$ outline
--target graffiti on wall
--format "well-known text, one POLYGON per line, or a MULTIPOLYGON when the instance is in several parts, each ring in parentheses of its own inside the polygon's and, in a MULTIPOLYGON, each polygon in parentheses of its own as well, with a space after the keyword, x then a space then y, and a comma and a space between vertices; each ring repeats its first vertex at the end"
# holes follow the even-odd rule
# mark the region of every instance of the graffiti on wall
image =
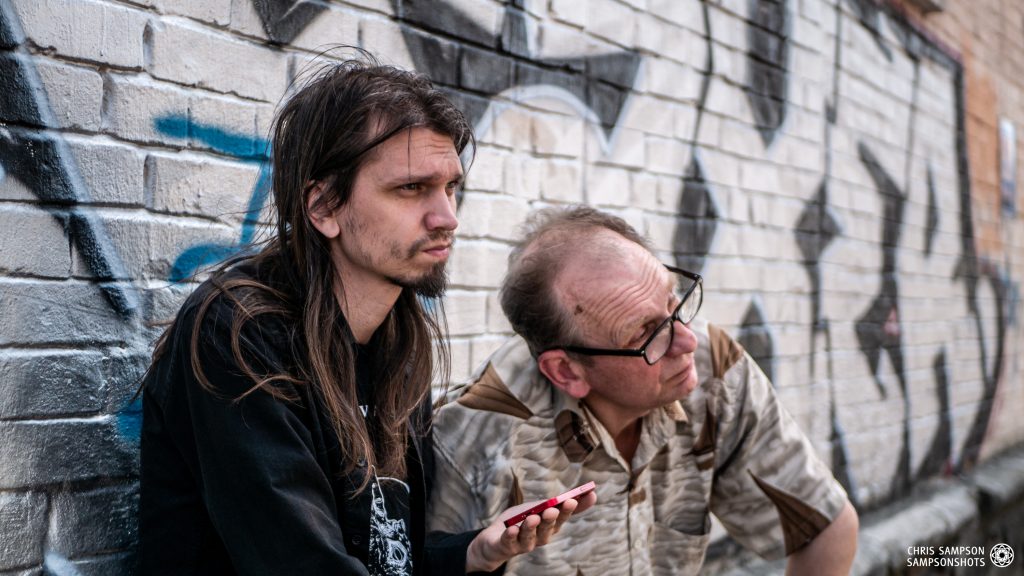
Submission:
POLYGON ((70 242, 82 256, 111 306, 125 319, 130 319, 138 309, 137 297, 130 287, 130 281, 116 249, 101 221, 79 206, 89 204, 89 194, 68 147, 61 137, 49 131, 57 126, 41 81, 24 46, 26 39, 17 16, 9 0, 0 1, 0 159, 7 177, 17 180, 32 191, 38 199, 40 208, 47 210, 60 222, 70 242))
MULTIPOLYGON (((807 338, 805 375, 826 380, 831 466, 855 500, 863 493, 871 506, 905 493, 918 479, 975 465, 993 418, 994 401, 1005 370, 1007 333, 1020 297, 1005 265, 977 248, 965 138, 962 65, 895 10, 869 0, 843 0, 822 16, 821 27, 834 26, 834 45, 820 49, 828 67, 820 105, 795 108, 798 4, 784 0, 748 0, 740 17, 747 50, 742 55, 742 93, 752 121, 748 128, 755 149, 749 162, 773 162, 794 139, 794 124, 811 109, 819 114, 821 167, 800 194, 801 209, 794 221, 782 223, 807 285, 803 303, 810 312, 802 326, 807 338), (891 451, 877 458, 891 462, 885 474, 869 468, 856 444, 858 420, 840 371, 845 336, 852 336, 859 365, 851 370, 868 385, 860 400, 880 410, 894 406, 891 451), (918 299, 908 286, 912 268, 926 269, 949 302, 957 302, 977 337, 964 344, 951 337, 923 346, 916 343, 912 318, 918 299), (898 134, 882 134, 884 123, 858 124, 857 89, 874 75, 898 76, 908 69, 906 96, 891 112, 898 134), (855 242, 869 242, 869 263, 859 279, 866 297, 835 303, 828 295, 847 290, 835 272, 834 259, 855 242), (960 355, 971 357, 981 385, 977 407, 967 423, 955 419, 953 407, 960 355), (912 381, 926 379, 936 404, 930 425, 917 427, 912 381), (853 194, 874 208, 872 233, 858 236, 858 221, 848 197, 853 194), (947 111, 928 109, 927 75, 952 95, 947 111), (843 52, 855 49, 869 53, 878 70, 853 69, 843 52), (943 239, 955 238, 956 266, 945 267, 943 239), (858 487, 887 475, 887 487, 864 491, 858 487), (957 215, 939 209, 944 199, 956 198, 957 215), (914 354, 927 356, 926 371, 914 354)), ((537 47, 538 16, 521 0, 504 2, 496 28, 485 28, 459 0, 427 3, 392 0, 393 20, 416 68, 447 89, 482 134, 506 111, 536 94, 563 99, 598 135, 599 153, 584 160, 596 164, 609 155, 632 104, 646 59, 658 57, 638 49, 614 47, 598 54, 541 54, 537 47)), ((117 237, 91 209, 90 192, 56 120, 10 0, 0 0, 0 180, 16 181, 34 195, 33 205, 57 221, 113 312, 129 330, 139 331, 140 298, 119 251, 117 237)), ((727 167, 717 163, 724 145, 707 145, 701 132, 720 120, 712 88, 725 82, 729 62, 715 62, 719 44, 730 32, 712 27, 721 5, 703 0, 689 14, 705 50, 688 65, 701 77, 692 106, 693 120, 680 137, 689 145, 672 181, 672 229, 665 246, 679 266, 713 277, 720 263, 715 246, 746 217, 729 211, 738 192, 725 184, 727 167)), ((184 109, 149 119, 157 134, 193 143, 239 164, 260 167, 235 241, 181 243, 163 278, 183 282, 210 264, 243 250, 254 240, 270 190, 269 143, 262 138, 194 118, 184 109)), ((774 337, 784 329, 771 295, 755 284, 741 294, 737 313, 738 339, 774 381, 793 361, 794 351, 774 337)), ((329 8, 320 2, 252 0, 252 7, 273 48, 288 44, 329 8)), ((139 405, 124 407, 115 415, 121 436, 132 442, 139 434, 139 405)), ((48 564, 74 569, 60 554, 52 553, 48 564)), ((351 38, 324 38, 325 42, 346 42, 351 38)))

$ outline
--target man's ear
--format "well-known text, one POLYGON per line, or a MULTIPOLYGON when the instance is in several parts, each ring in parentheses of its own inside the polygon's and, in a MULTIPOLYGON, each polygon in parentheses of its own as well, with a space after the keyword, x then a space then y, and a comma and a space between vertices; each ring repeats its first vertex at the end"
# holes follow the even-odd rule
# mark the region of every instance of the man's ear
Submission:
POLYGON ((562 350, 549 350, 542 353, 538 358, 538 366, 540 370, 554 386, 571 396, 578 399, 584 398, 590 392, 590 387, 579 364, 575 362, 562 350))
POLYGON ((322 181, 313 181, 308 184, 306 192, 306 205, 307 213, 313 226, 324 236, 329 239, 337 237, 340 233, 340 225, 336 217, 336 211, 328 211, 323 205, 317 206, 317 204, 322 197, 328 190, 328 186, 326 182, 322 181))

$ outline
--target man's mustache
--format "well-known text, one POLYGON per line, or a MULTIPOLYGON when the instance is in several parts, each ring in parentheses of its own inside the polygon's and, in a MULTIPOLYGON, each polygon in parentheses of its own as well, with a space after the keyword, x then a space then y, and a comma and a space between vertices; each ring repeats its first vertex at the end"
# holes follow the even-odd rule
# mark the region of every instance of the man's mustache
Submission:
POLYGON ((440 231, 429 234, 425 237, 418 240, 413 244, 409 251, 408 257, 412 258, 425 248, 430 245, 442 243, 453 246, 455 242, 455 236, 453 231, 440 231))

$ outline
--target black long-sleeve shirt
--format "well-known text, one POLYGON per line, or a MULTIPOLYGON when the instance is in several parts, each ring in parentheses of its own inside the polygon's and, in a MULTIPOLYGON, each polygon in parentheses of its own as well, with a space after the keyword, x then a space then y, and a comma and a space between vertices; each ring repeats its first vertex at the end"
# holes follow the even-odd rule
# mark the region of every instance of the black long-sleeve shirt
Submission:
MULTIPOLYGON (((275 384, 295 399, 283 401, 260 389, 242 398, 254 383, 240 371, 230 349, 230 331, 234 308, 229 299, 219 295, 208 310, 199 333, 200 365, 217 392, 203 389, 194 375, 190 358, 190 346, 197 307, 211 286, 203 284, 183 306, 163 356, 152 369, 144 385, 140 501, 140 565, 142 574, 365 574, 369 540, 369 488, 353 499, 365 468, 344 475, 339 442, 320 397, 312 387, 275 384)), ((410 536, 415 574, 463 574, 467 544, 477 533, 454 535, 427 545, 424 530, 425 503, 433 470, 428 397, 410 421, 410 440, 406 459, 408 468, 410 536)), ((245 357, 259 370, 291 370, 297 361, 298 330, 267 314, 245 324, 240 336, 245 357)), ((251 268, 242 267, 231 274, 255 274, 251 268)))

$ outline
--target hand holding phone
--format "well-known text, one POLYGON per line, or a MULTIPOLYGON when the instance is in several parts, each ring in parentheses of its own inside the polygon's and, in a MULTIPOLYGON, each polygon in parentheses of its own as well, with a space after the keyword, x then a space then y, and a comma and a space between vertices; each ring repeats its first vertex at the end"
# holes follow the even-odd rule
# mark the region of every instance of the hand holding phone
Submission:
POLYGON ((595 482, 591 481, 538 504, 505 520, 504 522, 505 528, 510 527, 521 522, 531 515, 542 513, 546 509, 560 505, 569 499, 577 499, 582 496, 595 489, 596 485, 595 482))
POLYGON ((466 573, 481 571, 486 572, 494 571, 514 556, 526 553, 547 544, 549 540, 569 518, 588 509, 596 502, 595 482, 590 482, 562 494, 539 503, 522 504, 507 510, 480 532, 471 542, 467 549, 466 566, 466 573), (545 518, 540 514, 550 507, 558 507, 558 514, 553 518, 545 518), (540 519, 539 523, 525 522, 532 515, 537 515, 540 519), (576 506, 561 506, 571 499, 575 500, 576 506), (505 514, 515 514, 506 520, 500 518, 505 514), (524 507, 529 508, 520 512, 524 507))

